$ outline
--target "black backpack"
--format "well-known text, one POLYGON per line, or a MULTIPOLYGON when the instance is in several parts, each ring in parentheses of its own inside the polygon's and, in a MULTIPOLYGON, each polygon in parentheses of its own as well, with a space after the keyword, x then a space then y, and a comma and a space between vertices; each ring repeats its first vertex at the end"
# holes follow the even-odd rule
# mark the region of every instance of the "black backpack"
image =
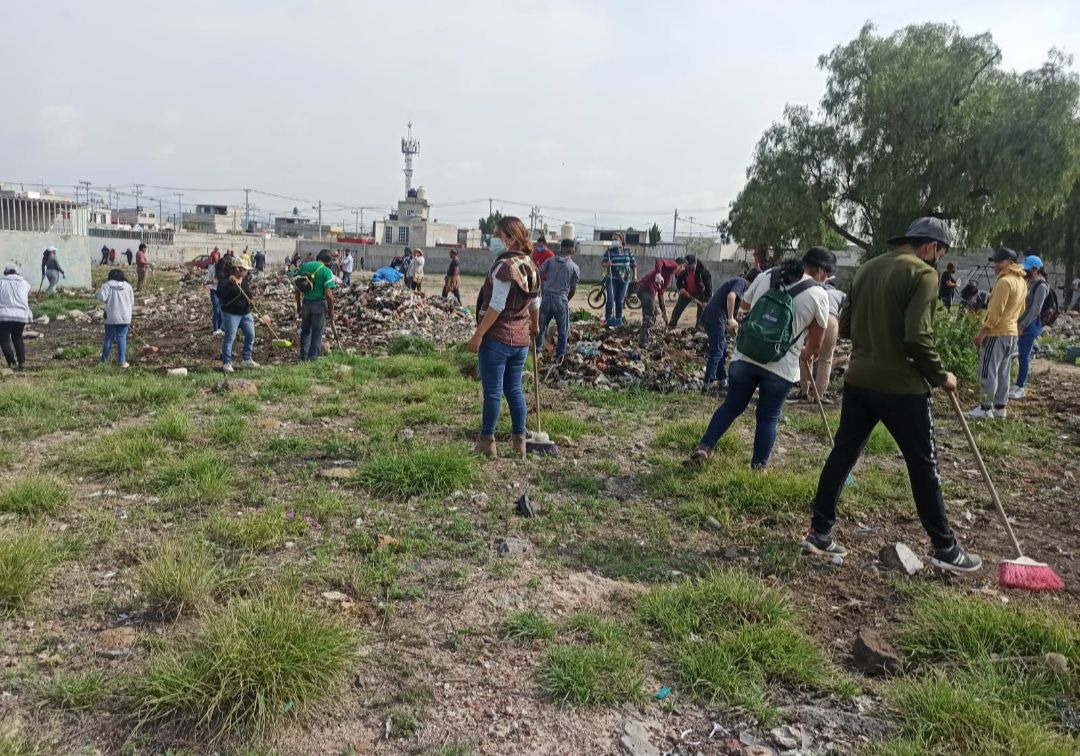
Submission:
POLYGON ((1052 326, 1057 320, 1060 313, 1060 308, 1058 299, 1053 289, 1049 284, 1044 282, 1047 287, 1048 291, 1043 303, 1040 313, 1040 320, 1044 326, 1052 326))

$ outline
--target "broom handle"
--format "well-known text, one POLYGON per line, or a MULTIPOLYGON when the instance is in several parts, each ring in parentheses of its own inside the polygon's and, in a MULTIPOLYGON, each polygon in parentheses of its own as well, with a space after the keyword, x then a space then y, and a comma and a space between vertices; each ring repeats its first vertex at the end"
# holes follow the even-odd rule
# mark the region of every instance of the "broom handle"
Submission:
POLYGON ((827 434, 828 439, 831 446, 834 444, 833 436, 831 431, 820 395, 817 389, 813 374, 813 362, 801 361, 806 365, 810 378, 809 382, 812 388, 814 397, 827 434))
POLYGON ((949 395, 953 406, 983 479, 988 488, 1000 519, 1015 550, 1018 557, 1023 557, 1023 552, 1015 535, 991 478, 980 453, 955 391, 950 391, 949 395))
POLYGON ((254 312, 259 315, 260 319, 259 321, 268 329, 275 340, 281 340, 274 328, 270 325, 269 318, 261 314, 251 299, 243 290, 241 286, 238 286, 238 289, 247 301, 254 312))
POLYGON ((535 337, 530 337, 532 342, 535 401, 536 407, 536 419, 537 433, 541 433, 540 399, 538 369, 538 354, 536 348, 536 341, 535 337))

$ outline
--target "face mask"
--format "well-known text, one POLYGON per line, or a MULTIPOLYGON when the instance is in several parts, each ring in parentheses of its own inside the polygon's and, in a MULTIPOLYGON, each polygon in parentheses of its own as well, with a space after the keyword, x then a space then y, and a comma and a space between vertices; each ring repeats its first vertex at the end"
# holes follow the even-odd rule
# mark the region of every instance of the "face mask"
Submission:
POLYGON ((616 240, 612 240, 611 245, 611 249, 618 249, 619 247, 619 242, 616 240))
POLYGON ((506 248, 505 244, 501 238, 497 237, 492 237, 490 244, 490 250, 496 254, 501 254, 505 252, 506 248))

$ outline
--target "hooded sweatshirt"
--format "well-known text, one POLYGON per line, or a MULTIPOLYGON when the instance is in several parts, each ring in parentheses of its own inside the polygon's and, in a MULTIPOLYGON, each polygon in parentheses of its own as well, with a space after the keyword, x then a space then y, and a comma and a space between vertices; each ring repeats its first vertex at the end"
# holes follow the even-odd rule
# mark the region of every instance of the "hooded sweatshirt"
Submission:
POLYGON ((983 327, 987 336, 1018 336, 1018 320, 1024 311, 1027 297, 1027 284, 1022 267, 1018 264, 1009 264, 999 275, 990 295, 983 327))
POLYGON ((97 298, 105 304, 105 325, 130 325, 132 318, 134 299, 134 292, 130 284, 125 281, 119 281, 109 280, 104 283, 97 293, 97 298))
POLYGON ((0 321, 31 323, 33 318, 29 303, 30 284, 18 274, 8 274, 0 277, 0 321))

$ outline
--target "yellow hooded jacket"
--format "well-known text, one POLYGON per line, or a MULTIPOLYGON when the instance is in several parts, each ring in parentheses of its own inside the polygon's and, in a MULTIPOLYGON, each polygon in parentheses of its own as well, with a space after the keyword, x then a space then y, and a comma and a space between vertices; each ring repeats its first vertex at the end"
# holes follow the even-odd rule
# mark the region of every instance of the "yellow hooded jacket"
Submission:
POLYGON ((1018 336, 1017 323, 1025 308, 1027 295, 1027 287, 1023 269, 1019 264, 1011 264, 999 274, 989 298, 983 328, 987 336, 1018 336))

